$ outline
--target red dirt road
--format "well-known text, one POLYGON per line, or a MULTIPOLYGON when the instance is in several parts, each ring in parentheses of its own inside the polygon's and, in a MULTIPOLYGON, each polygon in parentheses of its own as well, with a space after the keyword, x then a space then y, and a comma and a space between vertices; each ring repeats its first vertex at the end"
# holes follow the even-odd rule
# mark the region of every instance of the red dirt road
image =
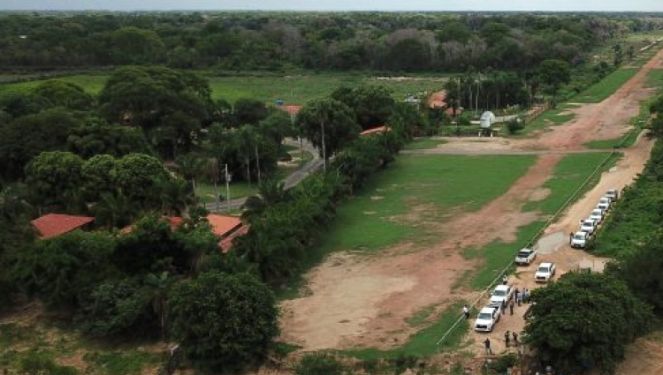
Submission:
MULTIPOLYGON (((615 94, 601 103, 584 105, 574 110, 577 114, 575 120, 539 134, 537 139, 507 140, 497 138, 476 140, 466 139, 441 145, 435 152, 473 154, 478 148, 487 147, 495 154, 537 150, 542 152, 537 161, 505 194, 486 205, 477 212, 453 217, 440 225, 440 242, 425 249, 413 248, 411 244, 405 243, 372 255, 357 255, 343 252, 332 255, 306 275, 308 293, 304 297, 282 302, 282 340, 301 345, 304 351, 332 348, 338 349, 367 346, 385 348, 401 345, 414 330, 405 320, 425 307, 434 307, 433 317, 457 298, 470 298, 477 293, 458 290, 453 287, 466 272, 474 269, 479 265, 462 257, 462 249, 471 246, 483 246, 496 239, 513 240, 518 226, 537 220, 537 213, 522 212, 522 206, 531 200, 543 199, 546 193, 542 187, 565 152, 584 150, 583 144, 591 140, 615 138, 627 132, 629 119, 638 113, 640 101, 652 92, 644 86, 648 71, 661 66, 662 50, 615 94), (474 228, 482 228, 480 237, 474 228)), ((575 267, 581 259, 589 257, 583 252, 565 249, 567 234, 607 188, 620 187, 629 182, 642 168, 651 148, 651 142, 641 138, 637 145, 627 151, 614 172, 606 173, 598 186, 570 208, 563 219, 549 228, 543 244, 549 258, 558 261, 561 272, 575 267)), ((509 317, 498 325, 499 329, 521 329, 523 320, 509 317)), ((528 285, 532 278, 531 269, 521 271, 514 280, 528 285)))

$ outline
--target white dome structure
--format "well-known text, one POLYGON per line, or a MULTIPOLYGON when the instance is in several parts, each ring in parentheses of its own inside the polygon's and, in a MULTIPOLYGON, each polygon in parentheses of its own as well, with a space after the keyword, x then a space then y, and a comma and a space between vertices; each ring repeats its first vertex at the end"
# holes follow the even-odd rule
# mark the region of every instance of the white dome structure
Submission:
POLYGON ((496 116, 490 111, 486 111, 481 115, 480 120, 480 127, 483 129, 490 129, 492 125, 495 121, 496 120, 496 116))

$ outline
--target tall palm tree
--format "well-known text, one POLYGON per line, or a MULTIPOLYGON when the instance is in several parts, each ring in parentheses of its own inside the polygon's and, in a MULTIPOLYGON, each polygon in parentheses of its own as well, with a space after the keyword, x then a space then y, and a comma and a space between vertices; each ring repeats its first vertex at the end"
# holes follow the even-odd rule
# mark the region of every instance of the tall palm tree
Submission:
POLYGON ((157 187, 160 194, 161 208, 164 213, 170 215, 178 215, 185 211, 191 205, 197 200, 185 180, 179 179, 162 179, 157 182, 157 187))
POLYGON ((289 199, 289 194, 285 187, 284 183, 275 179, 269 179, 260 184, 258 190, 258 194, 248 197, 243 206, 242 218, 250 222, 251 221, 262 213, 267 207, 289 199))
POLYGON ((152 273, 146 275, 145 280, 145 284, 148 288, 150 298, 153 312, 159 317, 161 339, 165 338, 167 303, 167 296, 169 288, 172 284, 173 280, 166 271, 156 275, 152 273))
POLYGON ((97 223, 112 228, 120 228, 130 223, 136 211, 134 203, 119 190, 114 192, 106 192, 101 194, 99 202, 96 203, 93 209, 97 223))
POLYGON ((202 174, 206 166, 206 160, 194 154, 187 154, 180 157, 176 160, 176 162, 179 168, 179 173, 187 180, 191 181, 192 186, 194 193, 196 190, 196 178, 202 174))

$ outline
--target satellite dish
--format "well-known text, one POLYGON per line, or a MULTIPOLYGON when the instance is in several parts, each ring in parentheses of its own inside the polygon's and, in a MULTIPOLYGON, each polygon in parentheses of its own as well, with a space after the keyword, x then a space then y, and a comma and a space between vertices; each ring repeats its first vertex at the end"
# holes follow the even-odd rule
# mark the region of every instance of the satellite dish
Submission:
POLYGON ((494 114, 490 111, 486 111, 481 115, 480 120, 480 127, 483 129, 490 129, 493 123, 495 122, 496 118, 494 114))

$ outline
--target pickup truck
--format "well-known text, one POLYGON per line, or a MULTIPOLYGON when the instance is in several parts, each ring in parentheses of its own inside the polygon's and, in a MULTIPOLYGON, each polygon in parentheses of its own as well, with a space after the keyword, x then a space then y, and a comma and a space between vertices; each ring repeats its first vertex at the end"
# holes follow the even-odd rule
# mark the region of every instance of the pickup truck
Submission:
POLYGON ((497 285, 491 295, 490 300, 490 306, 497 305, 503 306, 505 302, 510 301, 514 293, 514 289, 509 285, 497 285))
POLYGON ((609 198, 614 202, 614 201, 618 200, 619 196, 619 190, 615 189, 611 189, 606 192, 605 196, 609 198))
POLYGON ((515 259, 515 263, 518 265, 529 265, 535 259, 537 254, 536 251, 528 248, 524 248, 518 251, 515 259))
POLYGON ((555 263, 541 263, 537 269, 535 276, 535 282, 541 282, 545 283, 552 279, 555 273, 555 263))
POLYGON ((604 210, 603 210, 599 208, 595 208, 590 214, 589 218, 593 220, 598 224, 601 222, 602 222, 604 215, 604 210))
POLYGON ((581 220, 580 225, 580 231, 588 233, 588 235, 592 235, 596 229, 597 223, 592 219, 584 219, 586 220, 581 220))
POLYGON ((587 245, 587 242, 589 238, 589 236, 587 232, 580 231, 573 234, 573 235, 570 240, 570 244, 572 248, 580 248, 584 249, 587 245))
POLYGON ((475 321, 474 327, 475 331, 486 332, 490 332, 493 330, 494 326, 499 320, 501 315, 498 309, 494 307, 486 306, 480 310, 475 321))

